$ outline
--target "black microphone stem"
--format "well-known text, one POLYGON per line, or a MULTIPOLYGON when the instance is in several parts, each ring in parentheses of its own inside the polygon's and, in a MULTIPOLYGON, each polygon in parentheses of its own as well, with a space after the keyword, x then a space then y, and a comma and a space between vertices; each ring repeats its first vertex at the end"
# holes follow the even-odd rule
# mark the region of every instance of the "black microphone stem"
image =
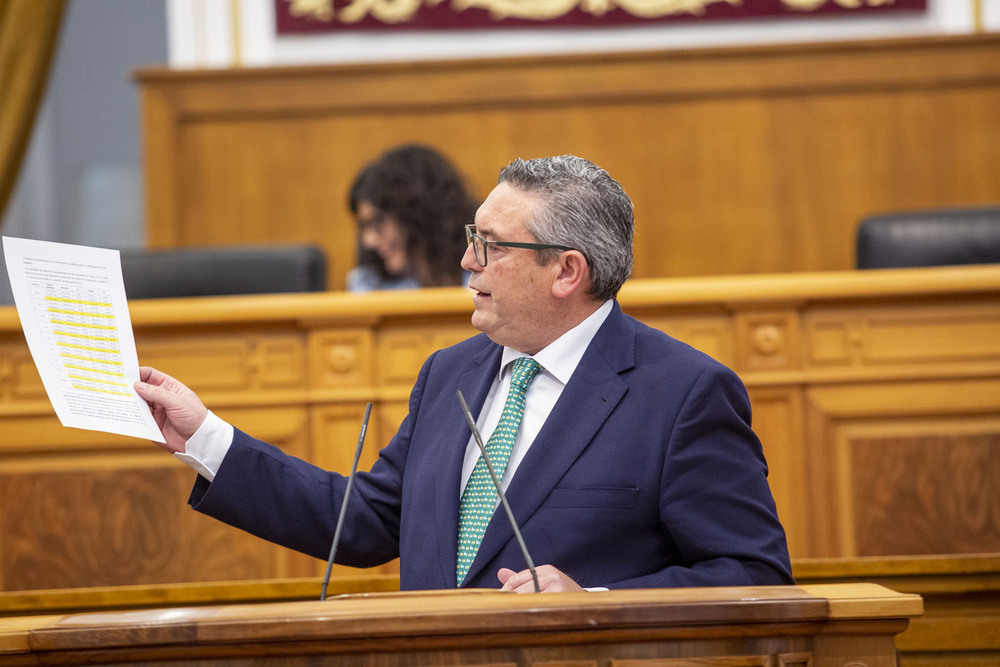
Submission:
POLYGON ((346 511, 365 438, 370 415, 372 408, 372 403, 368 402, 365 411, 351 471, 339 514, 324 577, 322 583, 320 600, 325 600, 331 572, 340 538, 342 526, 346 515, 346 511))
POLYGON ((492 464, 490 460, 478 429, 461 391, 457 390, 457 395, 475 440, 480 450, 501 502, 504 508, 527 565, 531 573, 536 593, 540 592, 540 587, 534 564, 515 519, 492 464))

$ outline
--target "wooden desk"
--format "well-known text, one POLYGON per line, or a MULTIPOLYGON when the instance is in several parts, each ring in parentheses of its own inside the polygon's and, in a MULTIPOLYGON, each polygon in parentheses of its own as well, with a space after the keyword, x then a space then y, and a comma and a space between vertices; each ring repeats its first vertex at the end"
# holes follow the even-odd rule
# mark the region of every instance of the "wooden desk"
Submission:
POLYGON ((133 664, 167 660, 170 665, 309 665, 332 659, 344 665, 554 665, 640 667, 696 665, 782 667, 840 667, 853 663, 876 667, 895 667, 894 636, 923 610, 919 596, 902 594, 874 585, 832 585, 826 586, 648 590, 566 594, 520 595, 486 591, 459 591, 351 596, 324 601, 184 608, 17 619, 0 630, 0 665, 40 663, 133 664))
MULTIPOLYGON (((770 482, 794 558, 885 557, 899 555, 995 552, 1000 541, 1000 315, 1000 265, 909 270, 629 281, 619 297, 625 311, 703 350, 735 369, 746 383, 770 469, 770 482)), ((470 296, 458 288, 361 296, 341 293, 183 299, 131 303, 131 312, 141 362, 173 374, 193 388, 214 411, 237 426, 321 466, 342 471, 350 468, 365 401, 375 402, 362 468, 369 465, 405 416, 408 393, 421 363, 433 350, 472 335, 470 296)), ((0 591, 313 577, 322 573, 323 563, 260 541, 186 509, 193 472, 144 441, 62 427, 54 417, 29 355, 13 307, 0 309, 0 591)), ((391 563, 375 573, 393 574, 391 563)))
POLYGON ((1000 554, 995 554, 845 559, 810 559, 793 562, 793 572, 799 584, 867 582, 878 584, 900 592, 920 595, 924 603, 924 613, 896 638, 903 667, 964 667, 970 665, 1000 665, 1000 554))

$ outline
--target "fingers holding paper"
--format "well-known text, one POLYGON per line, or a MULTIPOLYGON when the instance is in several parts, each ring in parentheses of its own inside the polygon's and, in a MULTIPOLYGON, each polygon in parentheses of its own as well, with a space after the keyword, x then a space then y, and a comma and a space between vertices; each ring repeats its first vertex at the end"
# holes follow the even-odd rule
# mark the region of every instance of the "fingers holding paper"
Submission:
POLYGON ((140 381, 135 384, 135 392, 149 404, 155 421, 166 441, 166 445, 159 445, 172 452, 185 452, 185 442, 192 436, 202 423, 209 412, 196 394, 176 379, 151 367, 140 367, 139 372, 140 381))

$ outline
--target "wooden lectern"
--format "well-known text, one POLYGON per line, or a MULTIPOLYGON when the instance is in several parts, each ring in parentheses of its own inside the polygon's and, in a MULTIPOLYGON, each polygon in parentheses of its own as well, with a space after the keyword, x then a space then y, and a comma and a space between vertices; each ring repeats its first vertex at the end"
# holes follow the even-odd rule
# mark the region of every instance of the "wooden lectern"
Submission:
POLYGON ((747 666, 770 667, 894 667, 897 663, 894 639, 922 609, 922 598, 871 584, 834 584, 809 586, 638 590, 559 594, 523 595, 477 590, 355 594, 315 601, 227 605, 0 619, 0 665, 52 664, 287 665, 327 664, 395 666, 451 665, 561 667, 747 666))

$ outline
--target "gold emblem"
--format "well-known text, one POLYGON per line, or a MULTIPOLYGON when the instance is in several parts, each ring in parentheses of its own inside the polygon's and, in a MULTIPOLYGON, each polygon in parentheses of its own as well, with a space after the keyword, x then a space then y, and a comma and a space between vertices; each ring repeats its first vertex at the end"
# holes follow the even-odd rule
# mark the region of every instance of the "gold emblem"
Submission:
POLYGON ((334 17, 333 0, 286 0, 289 4, 289 14, 295 17, 305 17, 324 22, 328 22, 334 17))
MULTIPOLYGON (((893 4, 895 0, 833 0, 834 4, 844 8, 853 9, 861 8, 865 6, 874 7, 893 4)), ((807 11, 813 11, 828 3, 831 0, 782 0, 782 4, 793 9, 807 11)))

